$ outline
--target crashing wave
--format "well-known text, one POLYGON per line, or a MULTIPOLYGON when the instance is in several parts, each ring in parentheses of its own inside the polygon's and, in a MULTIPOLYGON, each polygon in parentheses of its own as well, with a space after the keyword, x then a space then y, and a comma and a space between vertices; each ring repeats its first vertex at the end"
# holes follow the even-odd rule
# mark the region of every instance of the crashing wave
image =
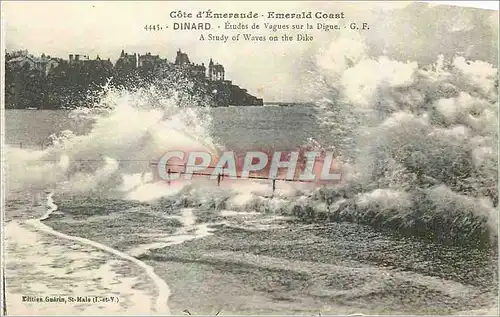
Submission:
POLYGON ((52 136, 51 146, 41 151, 21 149, 7 149, 7 186, 9 190, 50 189, 58 193, 105 195, 137 200, 152 200, 167 196, 183 205, 204 206, 208 209, 229 209, 293 215, 305 221, 351 221, 422 237, 445 243, 464 243, 481 246, 495 244, 497 233, 498 179, 498 91, 497 68, 480 61, 468 61, 460 56, 449 62, 440 56, 435 64, 424 68, 413 62, 398 62, 385 57, 370 58, 363 43, 342 39, 318 58, 319 84, 328 85, 327 89, 317 89, 330 93, 317 102, 318 123, 331 137, 321 145, 312 138, 303 148, 319 150, 333 149, 338 156, 336 162, 343 172, 343 183, 323 188, 290 183, 273 195, 269 183, 248 182, 239 184, 240 188, 213 189, 213 184, 184 184, 168 187, 155 184, 150 162, 170 150, 218 152, 220 148, 211 136, 208 103, 180 80, 178 85, 168 82, 143 85, 139 88, 118 88, 107 85, 91 107, 72 109, 72 119, 92 122, 88 133, 81 135, 68 131, 52 136))

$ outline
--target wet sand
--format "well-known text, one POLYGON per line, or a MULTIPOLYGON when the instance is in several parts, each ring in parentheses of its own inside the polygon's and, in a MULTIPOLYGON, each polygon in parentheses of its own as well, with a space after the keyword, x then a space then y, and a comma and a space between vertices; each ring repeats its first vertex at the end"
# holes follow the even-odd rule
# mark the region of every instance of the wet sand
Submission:
POLYGON ((167 302, 170 290, 165 282, 154 273, 154 269, 138 259, 95 241, 76 236, 66 235, 42 223, 57 212, 58 207, 52 198, 52 194, 47 194, 44 199, 34 198, 32 206, 27 202, 21 203, 24 198, 19 197, 19 213, 22 217, 10 219, 5 226, 5 234, 7 242, 6 271, 7 314, 12 315, 57 315, 64 314, 101 315, 114 314, 137 315, 152 314, 169 315, 170 311, 167 302), (99 302, 93 302, 94 297, 107 298, 99 302), (89 298, 89 302, 77 298, 89 298), (26 299, 36 297, 37 301, 26 299))
POLYGON ((6 263, 6 293, 7 311, 8 315, 66 315, 79 314, 83 315, 150 314, 154 309, 154 300, 157 294, 153 281, 139 268, 129 261, 87 245, 50 235, 41 230, 30 225, 11 221, 5 228, 7 248, 6 263), (96 303, 63 303, 51 302, 35 303, 23 302, 22 296, 60 296, 64 298, 82 296, 115 296, 120 302, 96 303))
MULTIPOLYGON (((434 276, 394 267, 396 259, 381 263, 370 257, 370 250, 381 246, 380 241, 356 251, 352 244, 341 247, 309 233, 300 234, 300 230, 291 228, 261 231, 255 231, 236 228, 220 228, 214 235, 195 241, 152 251, 151 255, 140 258, 156 268, 159 275, 166 280, 172 290, 169 304, 173 312, 180 312, 187 308, 192 314, 214 314, 219 311, 228 314, 351 314, 355 313, 374 314, 453 314, 474 309, 491 308, 497 288, 490 282, 490 287, 472 285, 487 277, 488 273, 468 282, 434 276), (322 248, 330 249, 320 253, 322 248)), ((387 245, 386 257, 395 253, 387 245)), ((407 267, 419 265, 414 259, 414 264, 407 263, 407 267)), ((347 238, 350 230, 343 230, 347 238)))
MULTIPOLYGON (((90 283, 82 292, 87 295, 94 289, 117 293, 125 299, 122 304, 136 307, 126 309, 127 314, 141 313, 150 315, 162 300, 173 315, 180 315, 186 308, 193 314, 300 314, 304 315, 329 314, 465 314, 470 311, 488 312, 497 293, 495 256, 484 251, 432 245, 418 240, 399 237, 363 226, 345 223, 336 223, 325 225, 304 225, 271 215, 225 211, 211 212, 180 209, 167 214, 133 205, 127 208, 114 201, 106 200, 92 203, 92 210, 84 206, 56 211, 43 223, 64 234, 90 239, 97 244, 113 247, 119 254, 134 254, 138 259, 154 269, 154 273, 169 286, 170 298, 159 298, 154 282, 138 264, 96 247, 47 235, 27 223, 12 227, 12 232, 22 236, 13 236, 9 253, 15 255, 7 283, 14 285, 18 279, 24 282, 10 290, 11 298, 26 293, 26 284, 36 281, 42 284, 57 281, 51 290, 55 294, 70 292, 78 283, 90 283), (72 256, 71 248, 77 248, 78 260, 87 259, 92 263, 100 259, 101 267, 86 267, 82 264, 76 271, 90 275, 97 269, 97 280, 115 275, 118 284, 95 286, 83 278, 73 283, 74 276, 61 273, 72 267, 72 262, 63 259, 72 256), (37 260, 25 254, 36 254, 45 261, 36 276, 25 276, 26 272, 34 267, 37 260), (30 236, 24 231, 36 233, 29 242, 22 242, 24 236, 30 236), (109 273, 109 265, 116 265, 116 273, 109 273)), ((125 305, 119 308, 99 307, 80 309, 84 314, 105 314, 109 311, 124 313, 125 305)))

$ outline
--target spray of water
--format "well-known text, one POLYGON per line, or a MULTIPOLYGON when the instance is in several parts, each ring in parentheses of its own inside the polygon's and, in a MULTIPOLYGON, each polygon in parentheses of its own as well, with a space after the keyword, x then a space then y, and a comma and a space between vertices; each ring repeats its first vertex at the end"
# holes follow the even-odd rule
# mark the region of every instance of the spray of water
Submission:
POLYGON ((370 58, 364 45, 358 41, 341 39, 331 44, 331 50, 322 53, 317 59, 318 69, 329 86, 332 98, 319 102, 321 121, 331 128, 332 136, 344 140, 335 144, 346 161, 344 174, 346 181, 335 187, 319 191, 318 196, 329 203, 328 218, 335 220, 347 220, 396 229, 404 233, 430 237, 445 242, 485 244, 496 241, 498 193, 498 90, 497 69, 483 61, 468 61, 459 56, 448 62, 440 55, 434 65, 422 67, 415 62, 398 62, 385 57, 370 58))
POLYGON ((98 103, 89 108, 75 108, 71 114, 75 120, 83 120, 92 122, 90 133, 83 135, 76 135, 71 131, 64 131, 51 137, 52 145, 44 150, 9 149, 7 154, 8 190, 33 189, 54 189, 59 192, 104 194, 108 195, 122 188, 137 187, 151 180, 151 167, 148 163, 169 150, 188 149, 217 151, 217 146, 209 135, 210 120, 203 107, 191 107, 184 105, 177 95, 167 95, 164 90, 152 85, 148 87, 132 90, 120 89, 109 86, 103 91, 98 103))
POLYGON ((19 149, 7 149, 7 186, 9 190, 50 189, 58 193, 104 195, 136 200, 167 200, 175 206, 189 207, 208 206, 216 209, 251 210, 297 216, 306 221, 352 221, 451 243, 489 244, 496 240, 498 192, 498 116, 497 68, 480 61, 468 61, 459 56, 449 62, 440 56, 434 65, 423 67, 414 62, 398 62, 385 57, 370 58, 362 42, 341 38, 317 57, 319 84, 327 85, 324 96, 317 104, 320 115, 317 122, 332 136, 328 143, 320 144, 312 139, 306 147, 316 149, 334 149, 343 175, 343 182, 334 186, 318 188, 305 185, 282 184, 272 196, 270 183, 248 181, 226 187, 214 188, 213 182, 204 187, 203 181, 169 186, 162 182, 154 182, 149 161, 156 159, 169 150, 196 150, 216 152, 221 149, 210 135, 210 117, 206 108, 210 103, 195 93, 195 87, 181 79, 133 88, 104 87, 93 107, 72 109, 74 119, 92 121, 90 133, 79 135, 66 131, 52 137, 52 145, 42 151, 19 149))

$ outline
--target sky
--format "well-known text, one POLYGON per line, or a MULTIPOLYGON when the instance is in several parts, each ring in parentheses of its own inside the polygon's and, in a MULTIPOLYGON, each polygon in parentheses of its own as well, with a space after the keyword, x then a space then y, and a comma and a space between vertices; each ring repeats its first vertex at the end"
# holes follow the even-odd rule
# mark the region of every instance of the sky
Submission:
MULTIPOLYGON (((78 53, 116 60, 122 49, 131 53, 152 53, 173 60, 178 48, 187 53, 192 61, 207 64, 210 58, 224 65, 227 78, 266 101, 309 101, 310 95, 305 88, 307 82, 315 81, 317 57, 338 37, 353 37, 366 43, 372 57, 383 55, 400 60, 413 60, 423 64, 433 63, 439 54, 449 57, 459 54, 471 59, 480 59, 496 65, 498 60, 498 11, 435 4, 400 2, 314 2, 310 1, 266 2, 208 2, 204 1, 182 2, 137 2, 73 1, 61 2, 29 1, 2 2, 2 18, 4 25, 4 44, 7 51, 26 49, 34 55, 46 54, 68 59, 68 54, 78 53), (216 30, 206 31, 177 31, 172 29, 173 22, 190 20, 175 20, 169 16, 171 11, 182 10, 195 13, 207 9, 221 13, 254 11, 266 15, 268 11, 286 12, 319 11, 334 13, 345 12, 345 22, 367 22, 371 30, 359 31, 344 30, 331 32, 316 30, 306 32, 314 37, 314 41, 272 42, 232 42, 224 43, 199 40, 200 34, 231 35, 248 31, 224 30, 224 20, 210 20, 216 30), (171 28, 156 32, 143 30, 146 24, 169 24, 171 28)), ((271 20, 260 18, 256 21, 262 28, 264 23, 283 24, 283 20, 271 20)), ((268 36, 274 32, 261 29, 255 33, 268 36)), ((287 24, 303 24, 304 20, 292 20, 287 24)), ((286 31, 289 35, 297 36, 292 31, 286 31)), ((315 26, 319 20, 313 20, 315 26)))

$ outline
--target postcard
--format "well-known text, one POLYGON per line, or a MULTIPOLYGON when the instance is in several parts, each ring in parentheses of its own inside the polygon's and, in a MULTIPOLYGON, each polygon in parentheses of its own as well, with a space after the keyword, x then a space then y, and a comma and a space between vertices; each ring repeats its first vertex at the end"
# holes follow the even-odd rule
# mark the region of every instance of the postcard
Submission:
POLYGON ((108 1, 3 1, 2 6, 2 271, 2 315, 365 315, 498 315, 498 51, 499 10, 434 2, 232 1, 108 1))

